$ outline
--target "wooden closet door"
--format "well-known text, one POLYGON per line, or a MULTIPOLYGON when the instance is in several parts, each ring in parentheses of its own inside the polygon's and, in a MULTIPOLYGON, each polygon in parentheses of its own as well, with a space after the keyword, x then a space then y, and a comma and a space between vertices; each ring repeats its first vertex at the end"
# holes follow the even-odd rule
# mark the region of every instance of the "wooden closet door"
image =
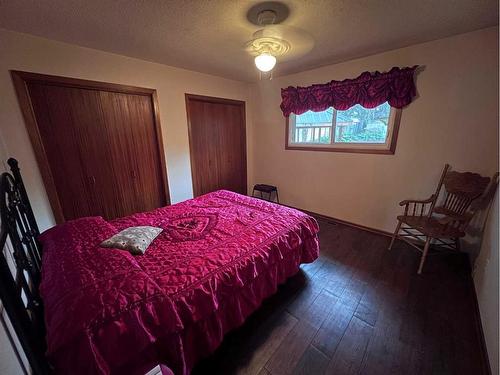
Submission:
POLYGON ((75 92, 67 92, 65 88, 47 87, 41 84, 32 83, 27 85, 30 95, 32 108, 37 117, 37 122, 42 125, 38 129, 47 158, 56 168, 51 168, 51 173, 57 188, 57 193, 64 217, 69 218, 76 218, 75 212, 81 212, 83 216, 94 216, 100 213, 100 205, 95 200, 89 176, 88 166, 91 158, 98 157, 90 148, 92 144, 88 137, 88 131, 81 132, 88 122, 87 115, 87 107, 93 108, 99 103, 98 92, 90 92, 83 103, 75 92), (59 104, 61 100, 68 102, 76 101, 80 102, 81 113, 77 113, 67 110, 68 105, 63 109, 59 104), (82 158, 83 153, 88 151, 89 157, 84 164, 82 158), (71 126, 57 126, 57 124, 71 124, 71 126))
POLYGON ((156 117, 154 91, 129 87, 18 72, 14 72, 13 76, 30 134, 54 213, 58 222, 85 216, 102 216, 107 219, 125 216, 137 212, 150 210, 168 204, 168 193, 159 125, 156 117))
MULTIPOLYGON (((109 217, 120 217, 136 212, 147 211, 166 205, 164 198, 159 148, 155 146, 159 141, 156 133, 151 100, 148 96, 108 92, 100 92, 101 100, 105 109, 103 113, 104 119, 103 123, 108 147, 106 151, 108 163, 112 166, 111 176, 115 183, 102 186, 102 190, 106 197, 107 205, 105 211, 109 217)), ((102 175, 102 181, 106 180, 102 175)))
POLYGON ((186 94, 186 102, 188 117, 191 163, 194 197, 216 190, 225 189, 247 195, 245 104, 241 101, 192 95, 186 94))

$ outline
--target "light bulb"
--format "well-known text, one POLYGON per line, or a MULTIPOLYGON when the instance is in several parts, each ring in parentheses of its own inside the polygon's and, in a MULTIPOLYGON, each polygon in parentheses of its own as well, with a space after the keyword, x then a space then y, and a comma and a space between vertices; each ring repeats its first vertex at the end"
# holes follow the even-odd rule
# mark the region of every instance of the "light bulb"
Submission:
POLYGON ((268 53, 261 53, 261 54, 255 57, 255 64, 258 69, 263 72, 267 72, 271 71, 274 67, 276 63, 276 57, 268 53))

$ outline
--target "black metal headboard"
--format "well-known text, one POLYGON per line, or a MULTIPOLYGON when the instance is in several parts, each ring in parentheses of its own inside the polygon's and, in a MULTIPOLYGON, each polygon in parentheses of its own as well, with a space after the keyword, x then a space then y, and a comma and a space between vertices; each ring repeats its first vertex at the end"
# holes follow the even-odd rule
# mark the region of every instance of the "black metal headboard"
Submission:
POLYGON ((1 216, 0 245, 0 298, 25 353, 34 374, 49 374, 49 367, 44 355, 46 347, 45 342, 45 328, 43 314, 43 308, 39 293, 42 249, 38 240, 39 231, 20 173, 17 160, 12 158, 7 161, 11 171, 0 174, 0 212, 1 216))

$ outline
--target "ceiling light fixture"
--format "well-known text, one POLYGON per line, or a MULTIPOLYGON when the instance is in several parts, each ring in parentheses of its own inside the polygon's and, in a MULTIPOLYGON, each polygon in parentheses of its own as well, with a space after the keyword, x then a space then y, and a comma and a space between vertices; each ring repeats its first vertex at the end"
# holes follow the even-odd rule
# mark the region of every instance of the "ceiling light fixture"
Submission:
POLYGON ((253 33, 251 40, 245 43, 245 50, 253 57, 255 65, 260 72, 260 78, 264 78, 272 79, 272 73, 278 61, 281 62, 297 58, 305 55, 314 47, 314 40, 311 35, 301 29, 291 26, 282 25, 282 22, 286 20, 289 14, 289 7, 281 1, 274 0, 256 4, 249 9, 247 13, 247 18, 250 23, 258 27, 258 30, 253 33))
POLYGON ((271 54, 267 52, 263 52, 254 58, 256 67, 261 71, 264 72, 268 72, 272 70, 276 64, 276 57, 271 54))
POLYGON ((257 23, 264 27, 253 34, 253 39, 247 42, 247 48, 251 54, 255 56, 254 61, 257 68, 264 73, 270 72, 275 67, 277 60, 276 56, 280 56, 287 52, 290 48, 289 43, 274 32, 270 32, 269 26, 273 25, 277 16, 276 12, 272 10, 261 10, 257 16, 257 23))

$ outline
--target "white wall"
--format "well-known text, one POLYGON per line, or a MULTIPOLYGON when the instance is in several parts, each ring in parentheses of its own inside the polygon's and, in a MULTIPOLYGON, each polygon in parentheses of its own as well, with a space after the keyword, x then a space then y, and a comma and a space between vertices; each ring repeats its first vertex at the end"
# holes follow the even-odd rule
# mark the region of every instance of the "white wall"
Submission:
MULTIPOLYGON (((15 157, 19 160, 36 215, 42 230, 53 225, 54 220, 16 97, 9 70, 20 70, 152 88, 156 89, 158 94, 164 147, 166 158, 171 201, 175 203, 192 197, 192 187, 186 114, 184 93, 189 93, 243 100, 247 100, 248 85, 244 83, 117 55, 0 29, 0 111, 0 127, 4 137, 8 155, 15 157)), ((251 110, 247 105, 247 129, 249 126, 251 110)), ((251 165, 247 175, 252 176, 251 165)))
POLYGON ((427 198, 433 193, 444 164, 449 162, 456 170, 469 170, 489 175, 498 170, 498 27, 475 32, 400 49, 368 57, 257 83, 252 87, 254 152, 253 163, 255 183, 269 183, 277 186, 283 203, 359 224, 392 232, 395 225, 395 217, 400 211, 398 201, 409 198, 427 198), (419 96, 402 112, 399 136, 395 155, 383 155, 285 150, 285 120, 280 110, 280 88, 299 85, 303 86, 354 77, 365 71, 386 71, 395 66, 412 66, 416 64, 423 65, 425 70, 417 76, 416 83, 419 96))
POLYGON ((499 264, 500 260, 499 255, 499 209, 498 192, 497 192, 488 220, 482 243, 480 255, 477 260, 474 275, 474 279, 479 306, 481 314, 481 319, 491 367, 492 374, 499 374, 499 271, 499 264))

